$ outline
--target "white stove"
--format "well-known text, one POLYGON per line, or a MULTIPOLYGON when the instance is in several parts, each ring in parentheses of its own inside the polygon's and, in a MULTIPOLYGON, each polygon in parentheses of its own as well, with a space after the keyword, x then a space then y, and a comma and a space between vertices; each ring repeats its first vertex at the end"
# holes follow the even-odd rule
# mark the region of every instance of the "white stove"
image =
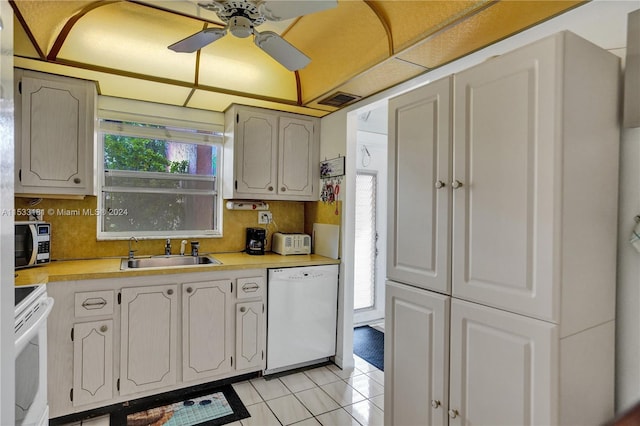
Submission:
POLYGON ((46 285, 35 285, 33 286, 21 286, 15 287, 15 389, 15 424, 23 426, 30 425, 48 425, 47 385, 47 318, 53 306, 53 299, 47 296, 46 285))

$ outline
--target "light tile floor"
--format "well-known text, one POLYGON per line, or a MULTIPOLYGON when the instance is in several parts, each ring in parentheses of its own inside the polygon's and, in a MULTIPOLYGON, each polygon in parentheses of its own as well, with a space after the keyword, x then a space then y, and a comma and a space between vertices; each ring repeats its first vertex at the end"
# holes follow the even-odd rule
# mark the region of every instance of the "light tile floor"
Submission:
MULTIPOLYGON (((258 378, 233 384, 235 390, 252 417, 230 424, 230 426, 284 426, 288 425, 305 426, 311 425, 334 426, 372 426, 383 425, 384 387, 384 373, 354 354, 355 368, 348 370, 343 370, 334 365, 324 366, 271 379, 258 378)), ((106 416, 67 426, 109 426, 109 420, 106 416)))

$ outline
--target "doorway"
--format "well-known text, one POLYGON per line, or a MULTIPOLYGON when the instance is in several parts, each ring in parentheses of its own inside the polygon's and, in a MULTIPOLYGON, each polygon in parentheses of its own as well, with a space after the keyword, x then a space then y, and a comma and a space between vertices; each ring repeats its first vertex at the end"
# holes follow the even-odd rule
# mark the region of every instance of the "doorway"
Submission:
POLYGON ((384 285, 386 274, 386 216, 387 170, 387 109, 386 105, 358 113, 358 122, 356 156, 355 216, 354 273, 354 326, 367 324, 384 329, 384 285))

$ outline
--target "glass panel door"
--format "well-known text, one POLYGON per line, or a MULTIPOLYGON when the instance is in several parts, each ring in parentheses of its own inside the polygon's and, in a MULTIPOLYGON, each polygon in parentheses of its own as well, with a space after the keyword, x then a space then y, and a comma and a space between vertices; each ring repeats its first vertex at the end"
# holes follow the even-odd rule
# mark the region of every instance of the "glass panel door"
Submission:
POLYGON ((377 239, 376 222, 376 197, 377 177, 375 173, 358 171, 356 178, 356 218, 354 276, 354 310, 365 310, 375 308, 376 259, 377 255, 376 243, 377 239))

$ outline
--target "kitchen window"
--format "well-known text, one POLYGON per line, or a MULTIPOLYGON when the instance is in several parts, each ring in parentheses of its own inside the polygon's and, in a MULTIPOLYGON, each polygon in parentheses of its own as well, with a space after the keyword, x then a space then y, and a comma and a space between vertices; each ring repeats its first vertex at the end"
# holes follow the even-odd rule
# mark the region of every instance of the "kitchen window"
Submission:
POLYGON ((159 120, 132 121, 138 117, 121 119, 101 117, 99 139, 100 165, 100 197, 98 207, 98 239, 115 239, 135 237, 167 238, 207 236, 221 236, 221 201, 218 196, 218 173, 222 148, 222 133, 214 129, 191 128, 173 120, 168 124, 159 120))

